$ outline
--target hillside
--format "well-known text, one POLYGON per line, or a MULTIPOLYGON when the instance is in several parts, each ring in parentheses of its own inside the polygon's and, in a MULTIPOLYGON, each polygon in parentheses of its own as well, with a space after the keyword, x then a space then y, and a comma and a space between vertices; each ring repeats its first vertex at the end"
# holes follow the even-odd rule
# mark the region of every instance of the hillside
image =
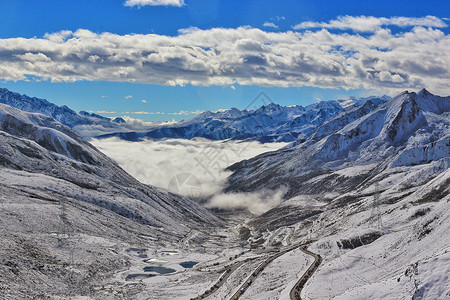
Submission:
POLYGON ((229 168, 235 172, 229 177, 227 189, 229 193, 255 190, 284 188, 286 201, 247 223, 252 232, 251 241, 256 242, 263 240, 265 247, 279 243, 285 244, 288 232, 292 232, 290 240, 314 240, 309 250, 322 256, 323 262, 302 290, 302 298, 319 299, 327 298, 342 299, 441 299, 450 296, 450 286, 446 277, 450 268, 449 244, 450 214, 448 207, 450 196, 450 97, 440 97, 423 90, 418 93, 405 92, 373 110, 364 111, 363 106, 344 111, 315 129, 309 137, 295 142, 283 149, 262 155, 236 164, 229 168))
POLYGON ((71 129, 45 115, 25 112, 0 103, 0 168, 1 212, 0 216, 2 245, 1 249, 0 280, 3 295, 10 299, 21 299, 54 295, 95 295, 94 286, 99 285, 117 271, 130 266, 130 259, 125 250, 140 245, 150 245, 164 247, 172 244, 194 229, 201 231, 221 225, 220 221, 206 210, 187 199, 170 193, 164 190, 142 184, 121 169, 117 164, 100 152, 71 129))

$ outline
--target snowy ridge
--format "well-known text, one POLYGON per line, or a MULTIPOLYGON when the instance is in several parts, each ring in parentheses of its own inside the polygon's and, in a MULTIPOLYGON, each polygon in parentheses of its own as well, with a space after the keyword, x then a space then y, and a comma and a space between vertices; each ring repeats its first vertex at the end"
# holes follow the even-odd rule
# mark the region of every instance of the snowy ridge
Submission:
POLYGON ((277 177, 268 184, 275 188, 283 184, 278 179, 285 178, 298 188, 299 183, 295 183, 302 176, 308 177, 310 172, 330 172, 334 169, 344 168, 350 164, 355 165, 380 164, 386 166, 388 161, 392 161, 399 156, 391 166, 422 164, 429 155, 429 159, 446 157, 450 154, 447 145, 449 132, 448 105, 450 97, 445 98, 429 95, 422 97, 425 91, 418 94, 405 92, 379 107, 366 107, 371 105, 370 100, 362 106, 345 110, 336 116, 318 127, 305 138, 305 136, 278 152, 264 154, 253 159, 231 166, 230 169, 237 172, 230 177, 228 190, 252 190, 264 182, 265 178, 271 173, 278 173, 277 177), (416 152, 421 146, 425 154, 420 155, 416 152), (408 153, 414 160, 407 161, 408 153), (411 156, 413 152, 417 153, 417 158, 411 156))
POLYGON ((352 96, 346 99, 340 99, 336 101, 344 108, 346 108, 352 106, 358 106, 363 104, 367 101, 370 100, 375 103, 375 102, 379 102, 379 104, 381 104, 390 100, 392 98, 391 97, 385 95, 380 97, 373 96, 357 98, 352 96))
POLYGON ((106 126, 114 127, 114 125, 109 118, 106 118, 99 115, 93 114, 83 111, 78 114, 74 111, 66 106, 62 106, 60 107, 44 99, 40 99, 35 97, 30 97, 12 92, 4 88, 0 88, 0 102, 17 108, 24 111, 31 112, 40 113, 51 117, 63 124, 72 127, 79 125, 95 124, 99 124, 106 126))
MULTIPOLYGON (((1 143, 0 162, 3 167, 59 178, 88 190, 93 196, 80 199, 110 209, 115 212, 142 223, 182 232, 188 229, 180 224, 195 226, 202 226, 203 222, 213 224, 218 220, 204 209, 187 199, 171 194, 164 190, 144 185, 140 183, 120 168, 117 164, 100 152, 71 129, 44 115, 24 112, 0 103, 0 135, 1 143), (106 200, 98 201, 105 196, 111 193, 115 195, 106 200)), ((4 173, 9 169, 2 169, 4 173)))
MULTIPOLYGON (((343 108, 338 101, 323 101, 304 107, 298 105, 286 107, 272 103, 263 106, 255 110, 241 110, 234 108, 214 112, 206 111, 187 121, 183 121, 169 126, 162 126, 146 132, 130 132, 107 134, 98 138, 108 138, 114 136, 127 140, 136 141, 146 138, 156 139, 165 138, 179 138, 190 139, 196 137, 201 137, 214 140, 234 139, 239 140, 254 140, 262 142, 290 142, 309 134, 316 127, 337 115, 343 108)), ((384 103, 383 99, 371 98, 372 108, 384 103)), ((354 105, 364 105, 369 99, 361 101, 354 105)))
POLYGON ((280 150, 263 154, 255 158, 237 163, 229 168, 234 172, 229 178, 228 192, 258 190, 262 188, 286 188, 285 201, 278 206, 255 218, 250 224, 256 237, 265 236, 267 231, 276 232, 295 227, 296 235, 291 239, 316 239, 309 250, 320 255, 324 260, 312 278, 307 282, 302 291, 302 299, 444 299, 450 297, 450 286, 446 277, 450 269, 449 242, 450 212, 447 207, 450 200, 450 97, 440 97, 423 90, 418 93, 406 92, 375 108, 364 110, 363 106, 347 109, 317 128, 309 135, 280 150))

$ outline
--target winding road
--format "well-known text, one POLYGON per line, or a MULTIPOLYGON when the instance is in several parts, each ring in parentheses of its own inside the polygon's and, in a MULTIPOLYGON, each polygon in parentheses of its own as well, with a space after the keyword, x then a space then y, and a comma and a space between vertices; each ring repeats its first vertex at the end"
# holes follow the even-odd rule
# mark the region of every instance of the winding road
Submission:
MULTIPOLYGON (((306 249, 307 245, 314 241, 307 241, 295 246, 287 248, 273 255, 268 256, 252 273, 232 296, 230 300, 236 300, 240 298, 248 288, 262 272, 268 264, 269 264, 274 260, 290 251, 300 247, 301 251, 308 255, 313 256, 315 260, 294 286, 290 292, 290 300, 296 300, 301 299, 300 294, 302 289, 306 282, 313 274, 316 271, 322 260, 320 256, 306 249)), ((248 259, 234 263, 232 266, 226 267, 225 272, 221 275, 219 279, 211 288, 195 298, 191 299, 204 299, 218 290, 237 269, 250 260, 259 259, 257 258, 248 258, 248 259)))
POLYGON ((234 300, 238 299, 242 295, 261 273, 267 265, 277 258, 287 253, 288 252, 300 247, 300 250, 309 255, 313 256, 316 260, 314 262, 302 276, 291 291, 290 294, 290 298, 293 300, 301 299, 300 296, 300 292, 302 288, 306 282, 312 275, 317 269, 321 262, 321 257, 318 255, 307 250, 306 249, 306 245, 307 245, 314 241, 307 241, 298 245, 288 248, 278 253, 267 258, 252 274, 240 287, 234 295, 229 299, 234 300))
POLYGON ((308 269, 302 276, 299 281, 295 284, 290 293, 290 299, 293 300, 297 300, 301 299, 301 291, 306 282, 313 274, 316 271, 322 260, 322 259, 319 255, 307 250, 305 245, 299 249, 305 253, 305 254, 313 256, 315 260, 314 261, 308 269))

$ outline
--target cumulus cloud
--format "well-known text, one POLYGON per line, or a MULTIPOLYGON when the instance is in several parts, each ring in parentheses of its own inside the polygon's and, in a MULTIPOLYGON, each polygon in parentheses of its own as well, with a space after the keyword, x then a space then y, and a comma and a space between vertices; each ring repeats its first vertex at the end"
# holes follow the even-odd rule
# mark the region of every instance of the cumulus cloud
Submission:
POLYGON ((180 7, 184 5, 184 0, 126 0, 124 4, 126 6, 131 6, 129 7, 138 6, 175 6, 180 7))
POLYGON ((132 99, 132 96, 131 95, 127 95, 126 97, 125 95, 125 99, 130 100, 132 99))
POLYGON ((147 100, 143 99, 145 100, 141 100, 142 103, 147 103, 147 100))
POLYGON ((147 130, 151 128, 153 128, 157 125, 164 125, 173 124, 177 122, 175 121, 171 121, 155 122, 151 122, 140 119, 133 118, 129 116, 123 115, 125 116, 120 116, 127 122, 121 126, 126 126, 126 127, 135 131, 140 131, 147 130))
POLYGON ((401 27, 416 26, 435 27, 439 28, 448 27, 441 19, 434 16, 428 16, 420 18, 404 17, 393 17, 387 18, 383 17, 363 16, 341 16, 336 20, 332 20, 328 22, 313 22, 307 21, 294 26, 294 29, 319 28, 323 28, 347 30, 351 30, 363 32, 372 32, 377 30, 383 26, 388 26, 393 25, 401 27))
MULTIPOLYGON (((305 30, 298 32, 269 32, 252 27, 199 29, 191 28, 180 30, 177 36, 167 36, 155 34, 138 34, 120 35, 109 33, 98 34, 84 29, 47 34, 42 38, 18 38, 0 39, 0 79, 11 81, 24 80, 31 76, 55 82, 86 80, 96 80, 138 82, 170 86, 191 84, 204 86, 213 85, 229 86, 234 84, 291 87, 311 86, 325 88, 364 89, 381 89, 385 92, 426 87, 432 92, 440 94, 450 94, 449 80, 450 48, 450 36, 435 27, 443 27, 442 20, 435 17, 415 18, 383 18, 365 17, 373 25, 357 25, 365 30, 378 28, 363 35, 348 32, 334 33, 324 28, 315 31, 305 30), (382 28, 379 24, 396 24, 404 30, 394 34, 387 28, 382 28)), ((362 17, 349 17, 338 22, 353 24, 362 17)))
POLYGON ((278 28, 278 26, 271 22, 266 22, 262 25, 266 27, 278 28))
POLYGON ((180 193, 186 196, 200 196, 204 198, 213 197, 209 203, 210 207, 229 208, 238 208, 247 207, 253 212, 260 212, 268 209, 281 200, 281 192, 274 192, 262 191, 257 193, 221 195, 224 182, 231 173, 223 170, 235 162, 252 157, 264 152, 276 150, 286 145, 286 143, 277 143, 261 144, 257 142, 240 143, 236 141, 225 142, 202 139, 185 140, 177 139, 171 139, 156 141, 150 140, 139 142, 132 142, 124 141, 114 138, 99 140, 94 139, 91 142, 104 153, 114 159, 124 169, 142 182, 164 188, 168 188, 173 192, 180 193))

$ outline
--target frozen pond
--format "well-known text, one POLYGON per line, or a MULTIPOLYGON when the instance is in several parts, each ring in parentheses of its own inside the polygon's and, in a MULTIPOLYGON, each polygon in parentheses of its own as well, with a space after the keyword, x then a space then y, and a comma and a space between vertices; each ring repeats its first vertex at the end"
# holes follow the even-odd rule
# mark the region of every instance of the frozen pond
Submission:
POLYGON ((130 274, 124 279, 129 280, 139 278, 148 278, 156 276, 155 274, 130 274))
POLYGON ((146 266, 148 267, 144 267, 144 271, 147 272, 156 272, 160 274, 167 274, 176 272, 176 270, 171 268, 167 268, 158 266, 146 266))
POLYGON ((197 264, 198 264, 198 262, 192 261, 187 261, 185 262, 181 262, 180 265, 185 268, 191 268, 197 264))

